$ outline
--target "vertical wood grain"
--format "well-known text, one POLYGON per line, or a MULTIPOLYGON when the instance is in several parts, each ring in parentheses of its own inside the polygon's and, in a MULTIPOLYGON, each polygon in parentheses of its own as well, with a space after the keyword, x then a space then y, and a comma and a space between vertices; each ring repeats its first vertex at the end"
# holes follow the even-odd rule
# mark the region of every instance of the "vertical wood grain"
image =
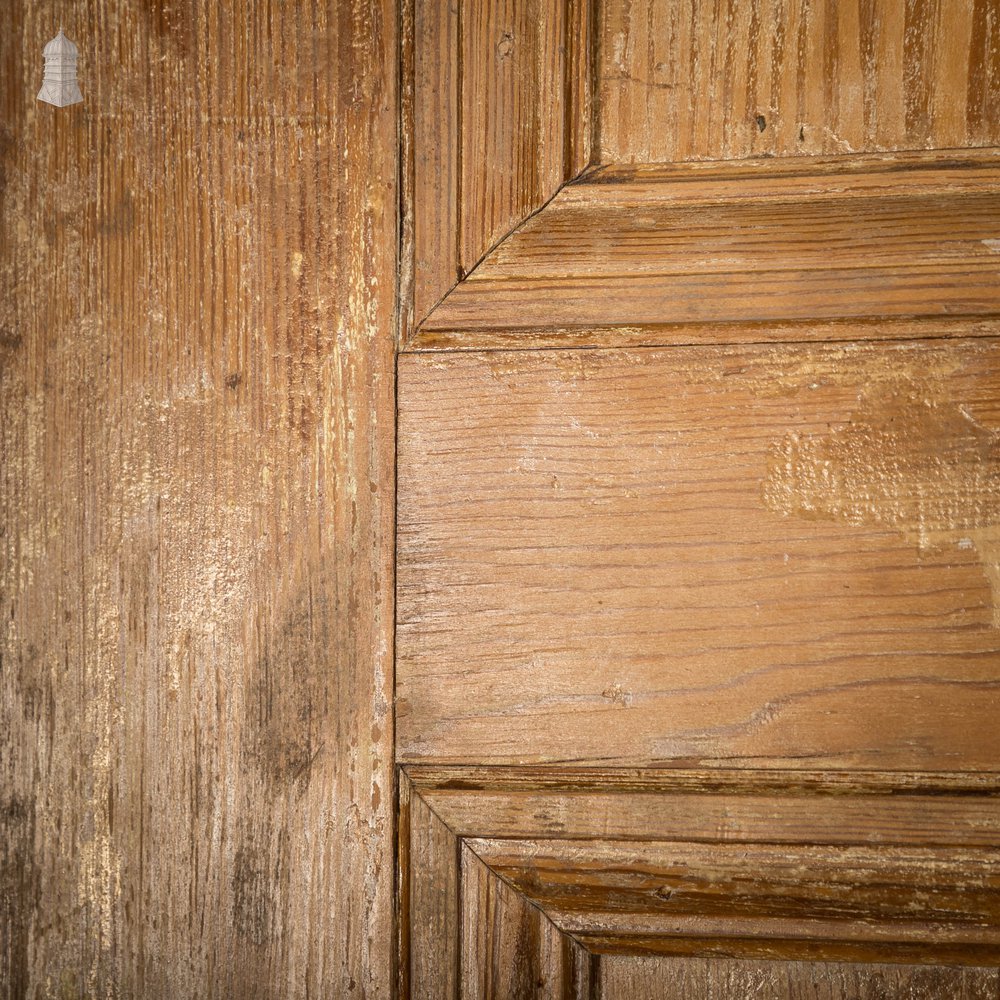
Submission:
MULTIPOLYGON (((459 840, 431 810, 423 799, 407 788, 408 829, 406 833, 406 857, 403 869, 408 888, 405 906, 399 910, 408 930, 408 946, 403 957, 408 969, 408 981, 401 995, 416 1000, 455 1000, 458 995, 460 963, 459 840)), ((402 781, 410 785, 404 775, 402 781)))
POLYGON ((565 4, 542 0, 468 0, 462 4, 460 40, 462 67, 460 130, 460 200, 462 207, 459 250, 460 275, 464 276, 492 246, 555 193, 562 182, 565 151, 566 103, 565 53, 568 29, 565 4))
POLYGON ((409 221, 413 231, 408 234, 413 247, 412 281, 413 317, 418 323, 458 281, 459 263, 458 229, 460 224, 458 139, 461 71, 459 48, 459 4, 434 0, 415 0, 407 5, 412 17, 412 41, 408 41, 412 63, 412 93, 407 95, 406 112, 413 117, 408 158, 412 163, 409 221))
POLYGON ((591 57, 594 31, 591 0, 489 0, 446 4, 437 0, 412 0, 405 10, 403 118, 406 143, 404 250, 404 328, 416 327, 493 246, 555 194, 560 185, 578 175, 590 163, 594 65, 591 57))
POLYGON ((590 1000, 592 977, 596 975, 597 963, 579 944, 560 932, 544 913, 488 868, 464 843, 461 850, 462 906, 462 959, 461 1000, 590 1000))
POLYGON ((391 2, 220 3, 101 0, 89 6, 14 1, 0 10, 2 225, 0 320, 0 603, 3 914, 2 980, 8 997, 389 996, 392 972, 391 572, 393 368, 396 214, 396 10, 391 2), (42 46, 61 23, 80 48, 81 105, 64 110, 37 103, 42 46))
POLYGON ((995 1000, 1000 986, 996 969, 967 969, 835 963, 781 962, 752 962, 735 960, 661 957, 601 956, 601 1000, 787 1000, 881 1000, 888 997, 901 1000, 995 1000))
POLYGON ((991 145, 1000 141, 1000 8, 990 0, 813 0, 689 3, 673 0, 611 0, 601 6, 600 51, 600 161, 627 162, 741 158, 753 155, 813 154, 991 145))

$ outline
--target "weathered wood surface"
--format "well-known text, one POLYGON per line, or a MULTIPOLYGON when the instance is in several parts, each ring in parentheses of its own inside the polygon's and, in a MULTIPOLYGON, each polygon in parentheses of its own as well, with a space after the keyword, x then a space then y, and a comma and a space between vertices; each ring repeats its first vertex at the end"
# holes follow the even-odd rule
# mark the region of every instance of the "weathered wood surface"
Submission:
POLYGON ((13 1, 0 7, 2 238, 0 242, 0 428, 3 472, 0 493, 0 754, 3 782, 0 992, 9 997, 388 997, 392 986, 393 787, 391 746, 393 330, 396 252, 397 11, 391 2, 200 3, 147 4, 107 0, 84 7, 13 1), (83 105, 60 110, 36 102, 43 47, 61 20, 79 47, 83 105))
POLYGON ((562 183, 579 174, 591 159, 591 8, 587 0, 552 3, 545 0, 464 0, 458 3, 412 0, 406 13, 404 132, 407 143, 406 295, 412 294, 412 322, 419 323, 448 291, 507 233, 554 195, 562 183))
POLYGON ((455 834, 435 815, 421 796, 413 793, 408 779, 402 774, 400 781, 401 806, 399 827, 400 929, 400 997, 418 1000, 456 996, 461 972, 460 845, 455 834))
POLYGON ((600 4, 599 67, 599 149, 601 162, 667 161, 992 145, 1000 144, 1000 13, 994 0, 943 0, 935 3, 906 0, 790 0, 727 0, 721 3, 687 3, 680 0, 608 0, 600 4))
POLYGON ((397 748, 403 761, 513 763, 573 760, 625 765, 656 761, 907 770, 994 770, 1000 755, 996 710, 1000 681, 1000 345, 994 340, 948 342, 403 355, 399 365, 397 748))
POLYGON ((646 840, 804 844, 990 848, 1000 843, 1000 776, 988 774, 877 773, 758 770, 700 770, 637 768, 600 769, 537 765, 529 767, 412 765, 406 769, 422 801, 457 837, 646 840))
POLYGON ((966 969, 867 964, 828 963, 749 962, 739 960, 626 956, 602 956, 600 964, 600 1000, 795 1000, 983 1000, 994 1000, 1000 991, 1000 977, 995 969, 966 969))
POLYGON ((821 959, 996 965, 1000 960, 1000 852, 996 848, 975 850, 771 844, 697 844, 661 841, 545 840, 469 839, 465 845, 495 873, 537 905, 555 925, 597 953, 653 952, 677 955, 747 957, 772 960, 821 959))
MULTIPOLYGON (((1000 959, 1000 858, 996 837, 1000 792, 997 775, 669 769, 409 765, 403 768, 400 834, 402 996, 453 996, 460 980, 462 996, 604 995, 597 989, 610 955, 652 953, 783 962, 791 977, 759 980, 791 988, 802 960, 865 961, 872 982, 946 982, 905 969, 895 972, 877 964, 996 966, 1000 959)), ((719 976, 731 964, 706 965, 697 960, 675 967, 678 981, 698 997, 693 977, 719 976)), ((997 984, 994 973, 966 980, 954 971, 955 982, 997 984)))
MULTIPOLYGON (((484 864, 466 842, 461 847, 462 918, 461 1000, 591 1000, 591 956, 574 940, 561 932, 545 914, 524 895, 484 864)), ((444 996, 443 991, 427 995, 444 996)))
POLYGON ((868 337, 908 337, 930 335, 1000 332, 1000 155, 990 150, 938 155, 740 161, 708 167, 703 164, 599 170, 565 189, 500 245, 427 318, 414 345, 421 347, 549 346, 582 343, 599 344, 828 339, 838 323, 863 321, 868 337))
POLYGON ((400 780, 401 804, 399 831, 400 923, 399 996, 416 1000, 437 1000, 441 998, 550 998, 554 1000, 589 1000, 595 963, 584 949, 560 932, 536 905, 490 870, 435 813, 404 773, 400 780))

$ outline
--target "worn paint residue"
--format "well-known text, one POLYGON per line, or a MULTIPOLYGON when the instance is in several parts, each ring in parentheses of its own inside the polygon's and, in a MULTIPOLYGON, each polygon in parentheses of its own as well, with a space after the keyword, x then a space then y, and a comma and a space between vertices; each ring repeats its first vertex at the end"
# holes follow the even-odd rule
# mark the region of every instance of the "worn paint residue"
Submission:
POLYGON ((915 541, 921 549, 945 546, 976 550, 992 587, 995 626, 1000 627, 1000 431, 983 426, 964 408, 907 380, 890 385, 881 384, 862 398, 848 425, 820 435, 789 434, 773 449, 762 495, 768 508, 789 515, 836 520, 853 525, 873 525, 894 528, 915 541))

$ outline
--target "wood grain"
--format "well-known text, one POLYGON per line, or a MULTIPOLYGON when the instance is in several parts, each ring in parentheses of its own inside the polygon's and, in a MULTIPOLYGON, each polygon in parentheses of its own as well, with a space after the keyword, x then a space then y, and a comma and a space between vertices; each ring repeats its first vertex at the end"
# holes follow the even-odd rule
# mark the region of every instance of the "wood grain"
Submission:
POLYGON ((530 768, 410 765, 407 772, 423 802, 457 837, 643 840, 800 844, 991 848, 1000 841, 1000 778, 995 775, 884 773, 734 770, 717 771, 644 768, 588 769, 534 765, 530 768))
POLYGON ((767 161, 599 171, 568 187, 499 246, 425 321, 416 342, 417 347, 566 346, 567 334, 605 345, 634 342, 638 329, 648 343, 828 339, 831 325, 862 321, 871 337, 916 336, 923 321, 935 332, 967 335, 970 320, 994 332, 1000 327, 1000 199, 996 150, 941 157, 922 155, 786 161, 777 168, 767 161))
POLYGON ((592 957, 581 945, 561 932, 544 913, 525 896, 485 865, 466 842, 461 848, 462 908, 462 978, 460 998, 467 1000, 591 1000, 592 957))
POLYGON ((907 770, 994 770, 1000 755, 994 723, 999 685, 998 584, 1000 344, 986 340, 930 343, 560 352, 507 352, 402 356, 399 365, 397 749, 402 761, 508 763, 583 761, 629 765, 658 761, 907 770))
POLYGON ((404 115, 408 151, 405 296, 412 293, 412 324, 418 324, 491 248, 589 163, 591 154, 592 38, 591 9, 587 0, 550 3, 545 0, 442 3, 432 0, 413 0, 408 7, 404 115))
POLYGON ((541 908, 554 924, 597 953, 636 952, 778 960, 822 959, 994 965, 1000 962, 1000 853, 995 849, 955 850, 879 847, 724 844, 703 845, 652 840, 638 842, 471 839, 466 845, 496 873, 541 908))
POLYGON ((461 191, 460 268, 463 276, 476 265, 485 252, 546 201, 578 171, 580 152, 570 155, 578 125, 569 91, 570 80, 579 81, 580 50, 586 51, 585 3, 552 3, 547 0, 467 0, 463 3, 460 39, 463 63, 460 126, 461 191), (576 66, 568 64, 566 47, 573 46, 576 66))
POLYGON ((413 320, 419 323, 456 283, 459 277, 460 177, 461 166, 459 137, 461 92, 461 79, 459 30, 461 3, 442 3, 431 0, 413 0, 402 5, 406 21, 403 34, 404 82, 403 102, 404 120, 410 125, 402 130, 408 168, 406 195, 408 207, 404 217, 404 236, 407 247, 403 254, 404 278, 409 278, 413 320))
POLYGON ((0 7, 2 224, 0 318, 0 752, 2 780, 0 994, 11 997, 387 997, 392 989, 393 782, 391 737, 393 356, 396 256, 397 15, 392 2, 215 3, 14 3, 0 7), (61 22, 79 48, 83 104, 60 110, 36 102, 43 46, 61 22))
POLYGON ((590 1000, 592 983, 596 987, 596 963, 586 950, 560 932, 536 905, 496 875, 433 811, 405 774, 401 775, 400 848, 400 996, 416 1000, 458 997, 491 1000, 526 997, 556 1000, 590 1000))
POLYGON ((794 0, 785 4, 762 0, 732 0, 711 4, 684 3, 679 0, 609 0, 601 4, 599 59, 600 91, 598 132, 601 163, 669 161, 997 145, 1000 141, 1000 15, 993 0, 914 2, 910 0, 794 0))
MULTIPOLYGON (((437 969, 438 993, 427 985, 413 996, 451 995, 458 968, 466 996, 583 995, 583 984, 596 991, 609 955, 658 954, 796 962, 807 960, 865 961, 868 982, 944 982, 911 969, 895 972, 878 964, 996 966, 999 961, 1000 858, 995 831, 1000 809, 997 775, 681 769, 407 765, 403 768, 400 865, 404 875, 401 921, 412 951, 407 968, 437 969), (456 929, 456 906, 462 911, 461 930, 456 929)), ((727 966, 694 961, 689 975, 714 981, 727 966)), ((797 980, 793 963, 790 977, 760 980, 788 987, 797 980)), ((996 985, 995 975, 984 975, 955 981, 996 985)))
POLYGON ((918 967, 895 965, 831 963, 750 962, 737 960, 625 956, 602 956, 600 990, 602 1000, 731 1000, 884 1000, 889 997, 899 1000, 995 1000, 1000 985, 997 970, 918 967))
POLYGON ((399 907, 403 937, 400 966, 402 974, 399 996, 416 1000, 457 997, 461 965, 460 856, 461 846, 455 834, 435 815, 421 796, 411 792, 410 782, 404 775, 399 783, 404 802, 399 825, 401 887, 399 907))

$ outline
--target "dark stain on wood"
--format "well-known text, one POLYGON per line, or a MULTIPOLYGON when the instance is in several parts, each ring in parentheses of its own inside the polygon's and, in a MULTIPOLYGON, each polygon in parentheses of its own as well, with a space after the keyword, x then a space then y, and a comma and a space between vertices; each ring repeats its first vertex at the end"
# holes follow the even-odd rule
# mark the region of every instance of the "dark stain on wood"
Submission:
POLYGON ((167 42, 177 54, 182 55, 189 51, 194 41, 193 36, 196 13, 193 0, 175 0, 171 3, 140 4, 136 11, 147 20, 150 28, 161 42, 167 42))
POLYGON ((39 871, 35 858, 35 809, 32 800, 14 795, 0 803, 0 984, 11 998, 27 996, 30 980, 29 952, 31 941, 31 922, 24 917, 33 911, 39 896, 39 871))
POLYGON ((274 933, 274 886, 266 855, 251 839, 238 848, 235 854, 232 878, 233 900, 233 924, 237 934, 255 947, 263 948, 274 933))
POLYGON ((36 722, 40 721, 42 712, 51 694, 51 685, 46 683, 47 668, 35 643, 28 642, 18 658, 17 682, 20 689, 22 711, 25 718, 36 722))
POLYGON ((132 232, 136 223, 135 203, 132 192, 126 188, 116 202, 105 210, 98 224, 98 232, 103 235, 126 235, 132 232))
POLYGON ((343 665, 338 663, 336 616, 331 590, 322 573, 318 573, 295 593, 276 632, 266 642, 249 687, 247 711, 248 727, 244 750, 267 780, 280 787, 307 783, 314 763, 330 738, 329 721, 339 699, 337 680, 343 665))
POLYGON ((6 190, 8 181, 8 168, 16 156, 16 148, 13 130, 7 126, 0 125, 0 194, 6 190))
POLYGON ((17 331, 11 327, 3 325, 0 329, 0 364, 5 360, 5 356, 10 355, 17 351, 23 345, 23 336, 17 331))

